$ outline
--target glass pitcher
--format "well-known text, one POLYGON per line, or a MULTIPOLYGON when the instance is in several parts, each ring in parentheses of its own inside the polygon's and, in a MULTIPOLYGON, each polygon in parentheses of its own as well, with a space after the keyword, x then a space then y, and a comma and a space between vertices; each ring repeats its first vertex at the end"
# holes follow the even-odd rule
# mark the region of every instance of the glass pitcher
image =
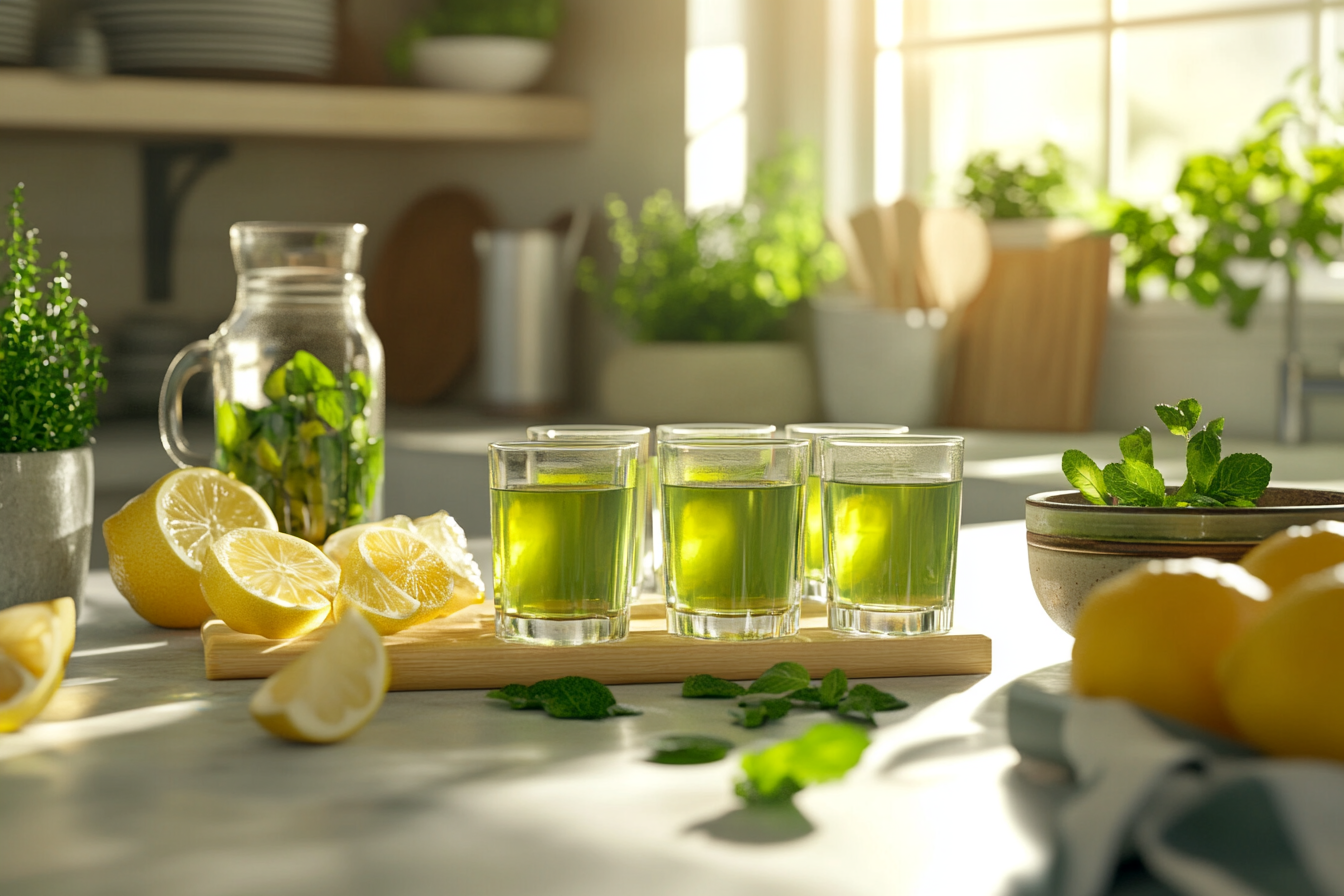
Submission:
POLYGON ((365 314, 363 279, 358 272, 364 224, 301 224, 244 221, 229 229, 238 281, 237 300, 230 316, 209 339, 183 348, 169 367, 161 390, 159 416, 161 438, 168 455, 180 466, 214 466, 255 488, 271 506, 282 530, 319 545, 340 528, 381 518, 384 459, 384 356, 382 346, 365 314), (184 437, 181 413, 182 388, 191 375, 209 369, 214 385, 215 449, 212 458, 190 450, 184 437))

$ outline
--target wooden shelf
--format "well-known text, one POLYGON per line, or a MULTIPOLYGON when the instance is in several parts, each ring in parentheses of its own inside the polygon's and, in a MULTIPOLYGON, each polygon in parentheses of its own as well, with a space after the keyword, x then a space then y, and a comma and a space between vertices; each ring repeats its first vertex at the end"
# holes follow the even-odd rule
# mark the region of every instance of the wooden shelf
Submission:
POLYGON ((587 104, 578 98, 536 94, 474 94, 419 88, 372 87, 117 76, 90 79, 73 77, 41 69, 0 70, 0 129, 115 134, 233 137, 237 136, 395 141, 537 141, 582 139, 590 133, 590 114, 587 104))

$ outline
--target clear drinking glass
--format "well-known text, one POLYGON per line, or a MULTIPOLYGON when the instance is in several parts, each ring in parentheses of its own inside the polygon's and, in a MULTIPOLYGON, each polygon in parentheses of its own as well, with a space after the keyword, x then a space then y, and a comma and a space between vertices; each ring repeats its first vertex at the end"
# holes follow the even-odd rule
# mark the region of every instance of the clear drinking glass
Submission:
POLYGON ((668 630, 674 635, 720 640, 764 639, 793 635, 798 631, 800 615, 804 494, 809 448, 807 440, 765 439, 668 440, 659 445, 660 490, 662 497, 665 554, 664 587, 668 602, 668 630))
POLYGON ((365 314, 364 280, 358 273, 364 225, 245 222, 231 226, 230 238, 238 280, 236 300, 231 315, 210 338, 188 346, 175 358, 166 375, 160 398, 160 433, 166 451, 179 466, 214 466, 255 488, 272 508, 282 530, 320 544, 337 529, 382 518, 384 399, 384 356, 382 347, 365 314), (210 372, 214 385, 216 442, 212 456, 192 451, 185 441, 181 418, 181 394, 186 380, 197 372, 210 372))
POLYGON ((534 644, 569 645, 619 640, 628 633, 630 586, 635 541, 639 444, 632 441, 574 441, 495 442, 489 450, 496 633, 502 640, 534 644))
POLYGON ((900 435, 885 437, 822 437, 822 500, 829 625, 833 631, 888 636, 947 632, 952 626, 956 556, 960 524, 963 438, 946 436, 900 435))
POLYGON ((685 424, 657 424, 654 450, 651 456, 650 481, 653 487, 653 499, 651 504, 652 556, 651 572, 655 588, 663 589, 663 546, 660 479, 658 473, 658 445, 667 440, 677 439, 734 438, 770 438, 777 429, 771 424, 731 423, 689 423, 685 424))
POLYGON ((860 423, 808 423, 786 425, 785 432, 787 438, 807 438, 811 443, 809 471, 806 494, 806 550, 804 564, 804 596, 824 601, 826 594, 821 515, 820 478, 821 462, 818 440, 824 436, 848 435, 865 436, 905 434, 909 431, 908 426, 892 424, 860 423))
POLYGON ((527 436, 530 441, 635 441, 639 446, 637 463, 634 561, 631 565, 631 600, 637 600, 642 591, 647 567, 645 548, 648 541, 649 512, 648 446, 650 430, 647 426, 588 424, 564 424, 560 425, 536 425, 527 427, 527 436))

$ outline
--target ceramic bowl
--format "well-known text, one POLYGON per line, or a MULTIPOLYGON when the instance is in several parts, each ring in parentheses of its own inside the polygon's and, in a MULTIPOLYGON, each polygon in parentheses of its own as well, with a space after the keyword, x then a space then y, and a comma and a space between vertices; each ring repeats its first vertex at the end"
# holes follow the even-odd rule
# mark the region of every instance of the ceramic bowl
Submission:
POLYGON ((1264 538, 1292 525, 1309 525, 1323 519, 1344 521, 1344 493, 1309 489, 1269 488, 1254 508, 1150 508, 1091 505, 1077 491, 1060 491, 1035 494, 1026 501, 1027 542, 1030 571, 1039 602, 1053 621, 1071 635, 1078 612, 1090 591, 1099 582, 1146 560, 1203 556, 1234 563, 1264 538))
POLYGON ((524 90, 534 85, 545 71, 551 60, 553 49, 551 42, 534 39, 499 36, 447 36, 426 38, 417 42, 412 49, 412 66, 415 80, 424 86, 493 93, 506 93, 524 90))

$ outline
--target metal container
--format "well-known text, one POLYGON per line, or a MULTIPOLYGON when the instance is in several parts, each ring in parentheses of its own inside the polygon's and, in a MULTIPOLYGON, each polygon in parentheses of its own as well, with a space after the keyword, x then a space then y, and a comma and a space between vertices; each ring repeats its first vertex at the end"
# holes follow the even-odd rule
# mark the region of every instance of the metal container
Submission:
POLYGON ((553 411, 563 405, 568 393, 568 302, 578 258, 589 223, 589 214, 583 209, 574 211, 566 234, 548 229, 478 231, 473 242, 481 265, 482 289, 482 369, 484 402, 491 411, 507 414, 531 414, 553 411))
POLYGON ((0 609, 22 603, 45 601, 69 595, 80 609, 89 563, 94 491, 94 470, 92 448, 86 447, 42 452, 0 453, 0 609))

